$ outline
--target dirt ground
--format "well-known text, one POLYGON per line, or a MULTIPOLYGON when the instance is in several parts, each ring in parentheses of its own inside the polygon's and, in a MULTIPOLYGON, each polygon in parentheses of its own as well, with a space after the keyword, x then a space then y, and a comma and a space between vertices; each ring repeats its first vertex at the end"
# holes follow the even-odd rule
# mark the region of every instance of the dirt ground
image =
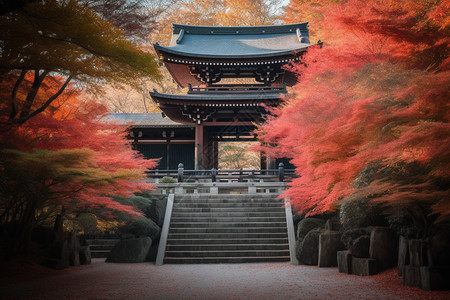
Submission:
POLYGON ((401 279, 394 268, 374 276, 362 277, 338 273, 337 268, 319 268, 315 266, 295 266, 288 263, 222 264, 198 265, 164 265, 159 267, 151 263, 129 264, 105 263, 103 259, 94 259, 91 265, 70 268, 58 271, 24 263, 2 267, 2 276, 0 283, 0 299, 411 299, 450 299, 450 291, 435 291, 429 292, 416 288, 411 288, 401 285, 401 279))

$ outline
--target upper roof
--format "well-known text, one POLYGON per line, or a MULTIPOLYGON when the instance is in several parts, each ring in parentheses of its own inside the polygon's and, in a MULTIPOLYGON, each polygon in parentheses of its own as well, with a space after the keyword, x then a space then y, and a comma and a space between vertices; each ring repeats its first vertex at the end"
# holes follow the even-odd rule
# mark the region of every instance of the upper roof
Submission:
POLYGON ((293 24, 279 25, 255 26, 244 27, 236 26, 231 27, 213 26, 197 26, 191 25, 173 24, 173 29, 171 43, 167 47, 156 44, 154 46, 157 51, 188 57, 211 58, 253 58, 272 57, 286 55, 306 50, 310 45, 309 39, 308 24, 307 22, 293 24))
POLYGON ((184 124, 176 122, 166 117, 164 119, 161 113, 112 113, 107 115, 104 119, 104 121, 109 121, 114 122, 119 125, 126 125, 136 127, 146 128, 157 127, 159 128, 164 127, 168 128, 177 127, 192 127, 192 124, 184 124))

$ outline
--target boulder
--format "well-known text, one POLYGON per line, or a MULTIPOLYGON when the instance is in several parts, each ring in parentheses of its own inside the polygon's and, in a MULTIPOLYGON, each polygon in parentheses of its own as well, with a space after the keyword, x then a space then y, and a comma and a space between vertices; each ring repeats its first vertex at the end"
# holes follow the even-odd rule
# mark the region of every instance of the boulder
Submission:
POLYGON ((68 233, 67 237, 68 241, 69 253, 69 264, 72 266, 79 266, 80 264, 79 251, 80 247, 80 243, 78 237, 74 231, 68 233))
POLYGON ((150 200, 152 200, 151 204, 147 209, 144 214, 149 218, 153 220, 159 227, 162 227, 164 220, 167 203, 167 196, 163 197, 159 197, 155 196, 150 200))
POLYGON ((385 269, 392 267, 397 263, 398 247, 398 240, 394 232, 390 229, 386 227, 375 227, 372 231, 370 237, 370 247, 369 251, 370 257, 377 260, 380 268, 385 269))
POLYGON ((347 250, 348 251, 338 251, 337 254, 338 271, 341 273, 352 274, 352 257, 351 253, 347 250))
POLYGON ((339 220, 334 219, 332 218, 333 219, 328 219, 325 223, 324 227, 326 231, 340 231, 342 230, 342 226, 339 220))
POLYGON ((355 257, 362 258, 369 258, 370 238, 368 235, 363 235, 354 240, 353 244, 350 250, 351 254, 355 257))
POLYGON ((148 253, 152 243, 152 240, 148 237, 143 237, 141 238, 137 238, 122 240, 117 243, 110 252, 105 262, 133 263, 144 262, 148 253))
POLYGON ((146 261, 148 261, 152 262, 156 261, 156 259, 158 251, 159 243, 152 243, 152 244, 148 252, 146 257, 146 261))
POLYGON ((81 246, 79 250, 79 254, 80 264, 82 265, 86 265, 91 264, 91 256, 90 247, 88 246, 81 246))
POLYGON ((76 233, 72 231, 73 232, 68 232, 67 238, 68 240, 68 244, 70 251, 79 250, 80 246, 79 238, 78 237, 76 233))
POLYGON ((81 263, 80 262, 79 249, 75 250, 77 251, 71 251, 69 257, 69 262, 70 266, 80 266, 81 263))
POLYGON ((309 231, 313 230, 311 229, 319 228, 323 226, 325 222, 323 220, 316 218, 305 218, 298 223, 297 230, 297 240, 301 241, 305 238, 309 231))
POLYGON ((405 265, 409 265, 409 256, 408 245, 408 241, 405 237, 401 236, 399 238, 398 263, 397 266, 399 276, 402 276, 402 272, 405 265))
POLYGON ((296 248, 297 258, 300 263, 308 265, 317 265, 318 263, 319 241, 320 229, 317 228, 310 231, 305 237, 302 242, 297 241, 297 250, 296 248))
POLYGON ((350 249, 353 244, 353 241, 359 237, 363 235, 370 235, 370 234, 373 229, 373 227, 364 227, 360 228, 357 228, 344 231, 341 238, 342 243, 345 245, 345 249, 350 249))
POLYGON ((332 231, 328 231, 323 233, 319 235, 319 246, 318 267, 328 267, 337 266, 337 252, 344 249, 344 245, 341 241, 342 232, 332 231))
POLYGON ((351 268, 352 274, 360 276, 368 276, 373 275, 378 273, 377 262, 375 259, 367 258, 361 258, 353 257, 352 259, 352 263, 351 268))
POLYGON ((144 217, 138 217, 127 223, 127 224, 120 228, 122 238, 123 237, 130 235, 137 237, 149 237, 153 240, 159 239, 161 228, 151 219, 144 217))

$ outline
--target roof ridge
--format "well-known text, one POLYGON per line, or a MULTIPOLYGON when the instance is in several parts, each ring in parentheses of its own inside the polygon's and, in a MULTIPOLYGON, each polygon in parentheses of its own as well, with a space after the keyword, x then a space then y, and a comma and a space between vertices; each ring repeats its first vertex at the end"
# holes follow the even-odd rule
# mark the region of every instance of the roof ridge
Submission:
POLYGON ((243 26, 216 26, 194 25, 172 23, 173 30, 172 34, 179 34, 181 30, 184 30, 184 33, 191 34, 234 34, 232 35, 241 34, 256 34, 291 33, 295 33, 297 28, 308 35, 308 22, 303 22, 299 23, 274 25, 243 26))

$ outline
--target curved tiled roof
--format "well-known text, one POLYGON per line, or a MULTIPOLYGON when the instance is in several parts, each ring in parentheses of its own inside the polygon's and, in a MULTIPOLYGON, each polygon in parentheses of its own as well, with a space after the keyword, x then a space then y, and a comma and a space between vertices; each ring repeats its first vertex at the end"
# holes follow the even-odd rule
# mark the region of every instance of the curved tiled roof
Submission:
POLYGON ((167 47, 155 44, 155 49, 160 52, 164 52, 181 56, 204 58, 228 58, 228 59, 273 57, 285 55, 306 50, 310 45, 308 27, 308 22, 294 24, 262 26, 237 27, 207 26, 198 26, 177 24, 173 24, 173 30, 171 43, 167 47))

